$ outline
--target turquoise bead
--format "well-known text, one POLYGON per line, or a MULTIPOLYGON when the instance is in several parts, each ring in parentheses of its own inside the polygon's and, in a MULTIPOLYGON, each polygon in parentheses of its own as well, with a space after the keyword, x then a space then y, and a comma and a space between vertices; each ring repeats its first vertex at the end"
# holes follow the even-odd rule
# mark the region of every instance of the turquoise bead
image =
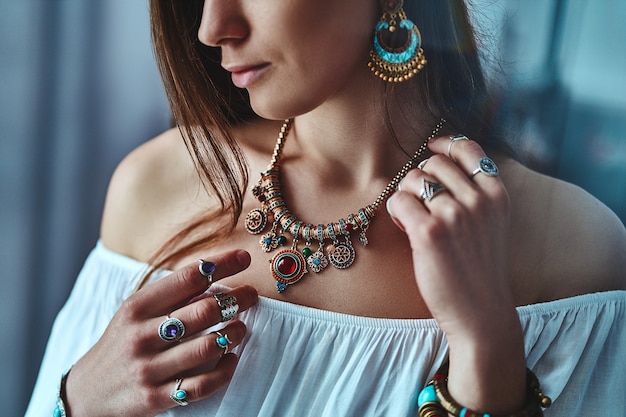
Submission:
POLYGON ((418 397, 418 406, 420 406, 426 403, 433 402, 438 402, 438 399, 433 385, 427 385, 420 393, 418 397))
POLYGON ((218 344, 223 347, 225 347, 226 346, 228 342, 226 338, 227 337, 222 336, 220 337, 218 337, 218 344))
POLYGON ((53 417, 61 417, 62 415, 62 414, 61 410, 59 406, 56 406, 53 412, 53 417))
POLYGON ((186 398, 187 394, 186 391, 182 390, 178 390, 177 392, 176 390, 175 396, 178 400, 182 400, 186 398))

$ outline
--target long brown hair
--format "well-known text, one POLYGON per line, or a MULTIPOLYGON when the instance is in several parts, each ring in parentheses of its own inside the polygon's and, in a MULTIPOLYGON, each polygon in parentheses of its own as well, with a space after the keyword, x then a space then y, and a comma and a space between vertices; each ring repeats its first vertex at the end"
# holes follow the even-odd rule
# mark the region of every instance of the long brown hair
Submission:
MULTIPOLYGON (((244 156, 230 132, 230 127, 254 116, 246 91, 234 87, 226 71, 220 67, 220 50, 200 44, 197 37, 204 0, 150 0, 152 36, 156 57, 174 117, 207 191, 219 201, 219 207, 194 220, 164 244, 150 262, 154 270, 182 258, 198 248, 205 248, 222 239, 235 227, 242 210, 243 194, 247 187, 247 169, 244 156), (205 226, 209 224, 213 225, 207 233, 205 226), (197 231, 202 227, 203 233, 197 231)), ((491 134, 491 108, 474 33, 465 4, 462 0, 406 0, 404 7, 408 17, 420 27, 428 63, 421 73, 408 82, 416 83, 421 94, 414 99, 420 102, 437 118, 445 114, 449 130, 466 134, 486 147, 498 147, 491 134)))

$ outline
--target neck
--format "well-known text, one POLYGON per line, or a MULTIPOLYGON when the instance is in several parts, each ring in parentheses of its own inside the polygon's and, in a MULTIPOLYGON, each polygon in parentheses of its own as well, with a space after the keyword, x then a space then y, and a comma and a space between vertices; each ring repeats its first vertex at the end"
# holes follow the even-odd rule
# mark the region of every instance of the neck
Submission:
MULTIPOLYGON (((297 159, 300 164, 313 164, 325 179, 341 180, 356 186, 371 184, 373 179, 390 180, 407 161, 431 133, 438 120, 432 117, 414 117, 415 113, 423 115, 428 113, 419 109, 413 110, 411 115, 407 114, 405 107, 402 111, 396 101, 389 105, 389 121, 395 132, 391 132, 385 118, 385 107, 382 96, 382 91, 379 87, 376 92, 372 92, 368 95, 359 95, 351 100, 338 98, 328 102, 312 111, 295 118, 285 149, 286 160, 297 159)), ((378 83, 371 83, 378 87, 378 83)))

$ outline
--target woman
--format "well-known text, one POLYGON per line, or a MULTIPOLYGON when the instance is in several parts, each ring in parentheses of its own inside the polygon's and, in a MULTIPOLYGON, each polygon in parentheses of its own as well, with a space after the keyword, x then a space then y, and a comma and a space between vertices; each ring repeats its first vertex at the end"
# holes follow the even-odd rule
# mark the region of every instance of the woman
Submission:
POLYGON ((69 302, 56 320, 28 416, 67 412, 71 416, 125 415, 309 416, 414 416, 423 402, 434 411, 470 415, 459 407, 502 415, 518 415, 527 408, 536 416, 547 403, 533 388, 527 396, 526 365, 537 373, 543 392, 555 402, 545 415, 589 415, 590 410, 624 408, 624 400, 610 394, 614 384, 624 386, 624 376, 612 370, 624 352, 626 299, 624 291, 626 230, 611 211, 577 187, 532 172, 510 158, 489 127, 489 102, 466 9, 461 1, 321 1, 151 1, 154 42, 179 129, 170 130, 134 151, 121 164, 112 178, 103 219, 101 240, 84 267, 69 302), (447 392, 415 398, 444 361, 448 378, 434 381, 447 392), (73 363, 73 369, 62 378, 59 400, 55 403, 54 386, 73 363))

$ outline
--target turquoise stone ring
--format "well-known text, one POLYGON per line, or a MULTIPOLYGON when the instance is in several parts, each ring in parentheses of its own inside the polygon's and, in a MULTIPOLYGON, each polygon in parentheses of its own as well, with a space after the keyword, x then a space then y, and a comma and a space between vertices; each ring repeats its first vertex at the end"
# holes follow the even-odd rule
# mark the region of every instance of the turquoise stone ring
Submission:
POLYGON ((189 404, 186 400, 187 396, 187 392, 184 390, 180 389, 181 384, 183 380, 181 378, 177 379, 176 378, 175 386, 170 395, 170 398, 180 406, 185 406, 189 404))
POLYGON ((223 355, 224 355, 229 352, 228 351, 228 345, 233 343, 229 340, 229 339, 227 334, 223 334, 219 332, 216 332, 216 342, 217 346, 223 349, 224 349, 223 355))

